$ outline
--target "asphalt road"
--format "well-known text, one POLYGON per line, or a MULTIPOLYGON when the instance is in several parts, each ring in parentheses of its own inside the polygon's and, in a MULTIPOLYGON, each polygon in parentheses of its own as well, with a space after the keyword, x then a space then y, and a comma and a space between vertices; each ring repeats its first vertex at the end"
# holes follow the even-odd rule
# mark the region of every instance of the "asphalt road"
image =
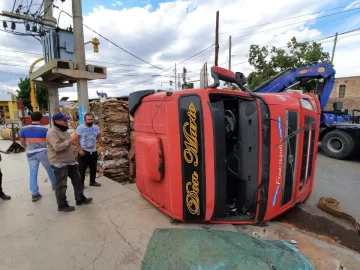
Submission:
POLYGON ((302 206, 303 209, 314 214, 321 215, 325 215, 322 211, 316 207, 316 205, 320 197, 331 197, 339 201, 342 211, 354 216, 358 220, 360 220, 360 159, 350 160, 339 160, 331 159, 327 157, 319 151, 316 167, 315 186, 312 195, 305 205, 302 206))

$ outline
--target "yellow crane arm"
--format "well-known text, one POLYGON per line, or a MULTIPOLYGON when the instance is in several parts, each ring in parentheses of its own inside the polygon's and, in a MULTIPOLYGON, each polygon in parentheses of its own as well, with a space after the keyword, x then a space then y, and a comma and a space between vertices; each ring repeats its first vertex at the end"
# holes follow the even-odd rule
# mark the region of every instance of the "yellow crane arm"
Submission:
MULTIPOLYGON (((32 111, 34 112, 38 112, 39 110, 39 108, 36 95, 35 88, 34 84, 32 80, 30 80, 30 96, 32 111)), ((34 67, 36 64, 44 60, 44 58, 43 57, 34 61, 30 67, 29 74, 30 75, 32 74, 34 67)), ((30 76, 29 77, 30 79, 30 76)))

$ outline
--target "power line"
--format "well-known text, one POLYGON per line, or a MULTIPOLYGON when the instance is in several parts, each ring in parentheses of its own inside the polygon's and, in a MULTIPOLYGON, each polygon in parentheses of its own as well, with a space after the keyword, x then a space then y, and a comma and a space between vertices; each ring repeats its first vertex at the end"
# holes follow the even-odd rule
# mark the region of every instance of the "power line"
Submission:
MULTIPOLYGON (((164 71, 160 73, 155 76, 154 75, 147 79, 138 83, 137 83, 125 88, 117 90, 113 90, 116 91, 122 91, 131 87, 135 87, 136 86, 144 83, 147 82, 157 76, 162 74, 164 71)), ((181 62, 178 64, 182 64, 187 61, 195 57, 209 49, 214 46, 216 45, 214 44, 210 45, 210 46, 195 54, 181 62)), ((172 68, 171 66, 170 68, 166 69, 168 70, 172 68)))
MULTIPOLYGON (((308 41, 300 41, 303 42, 309 42, 307 43, 313 42, 317 42, 334 37, 336 36, 334 35, 330 35, 332 36, 328 36, 317 39, 312 40, 308 41)), ((338 36, 350 33, 355 32, 360 30, 360 28, 356 28, 345 32, 339 33, 338 36)), ((284 46, 276 47, 279 48, 284 48, 289 47, 286 45, 284 46)), ((241 54, 237 54, 238 56, 243 55, 248 55, 248 53, 245 53, 241 54)), ((324 43, 333 42, 332 39, 331 41, 321 42, 319 43, 324 43)), ((272 45, 268 45, 266 46, 270 46, 272 45)), ((355 35, 359 35, 360 33, 358 34, 355 35)), ((347 37, 342 37, 345 38, 347 37)), ((353 36, 355 36, 354 34, 353 36)))
MULTIPOLYGON (((225 32, 220 33, 220 35, 239 31, 256 27, 272 24, 283 21, 288 21, 286 20, 294 19, 302 17, 316 14, 325 12, 342 8, 349 6, 347 5, 343 6, 338 7, 322 11, 305 14, 287 18, 285 19, 273 21, 256 25, 242 28, 225 32)), ((325 16, 331 16, 340 13, 336 13, 327 15, 325 16)), ((321 18, 323 17, 319 17, 317 18, 321 18)), ((358 5, 357 3, 356 5, 358 5)), ((316 17, 315 19, 317 19, 316 17)), ((313 18, 312 20, 314 20, 313 18)))
MULTIPOLYGON (((327 39, 333 37, 335 37, 335 35, 331 35, 333 36, 329 36, 314 40, 308 41, 303 41, 306 42, 316 42, 321 44, 326 43, 333 42, 333 40, 326 41, 320 42, 319 41, 327 39)), ((359 31, 360 31, 360 28, 356 28, 356 29, 351 30, 338 34, 338 36, 354 32, 359 31)), ((339 38, 339 40, 342 39, 354 36, 360 35, 360 33, 356 34, 355 34, 339 38)), ((242 62, 233 64, 233 66, 242 64, 247 63, 249 62, 247 61, 242 62)), ((288 46, 286 45, 287 46, 276 47, 279 48, 285 48, 288 46)), ((224 65, 228 63, 229 62, 226 62, 219 65, 224 65)), ((237 54, 240 55, 247 55, 247 53, 245 54, 237 54)))
POLYGON ((211 45, 205 49, 194 55, 183 61, 177 64, 179 64, 179 65, 184 63, 193 58, 203 53, 207 50, 213 47, 214 46, 216 45, 214 44, 211 45))
POLYGON ((43 56, 42 54, 34 53, 27 52, 23 51, 14 50, 4 49, 2 47, 1 51, 5 51, 14 52, 26 54, 33 55, 43 56))
MULTIPOLYGON (((331 16, 336 14, 330 14, 328 15, 327 15, 319 17, 312 19, 299 22, 294 23, 281 26, 256 32, 232 38, 233 40, 249 36, 256 35, 257 34, 266 32, 278 29, 290 26, 302 23, 315 20, 321 18, 331 16)), ((354 10, 359 10, 360 8, 357 8, 353 9, 341 12, 335 13, 338 14, 351 11, 354 10)), ((220 42, 220 43, 229 42, 227 41, 228 40, 220 42)))
MULTIPOLYGON (((164 69, 156 66, 139 57, 134 54, 123 48, 117 44, 99 33, 83 23, 83 26, 90 30, 91 31, 104 39, 116 47, 120 49, 130 55, 147 64, 157 69, 159 69, 165 71, 164 69)), ((63 12, 72 18, 74 17, 67 12, 62 10, 63 12)), ((55 7, 59 9, 59 8, 55 6, 55 7)))
POLYGON ((15 73, 10 72, 0 71, 0 74, 10 75, 19 76, 25 76, 26 78, 27 75, 15 73))

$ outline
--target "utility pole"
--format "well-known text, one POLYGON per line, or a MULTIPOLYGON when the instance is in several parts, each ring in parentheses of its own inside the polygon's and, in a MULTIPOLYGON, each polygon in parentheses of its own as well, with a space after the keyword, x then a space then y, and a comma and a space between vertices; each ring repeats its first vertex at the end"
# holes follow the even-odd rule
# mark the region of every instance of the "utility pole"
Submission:
MULTIPOLYGON (((52 4, 53 0, 44 0, 44 16, 41 21, 42 24, 50 27, 54 27, 57 25, 57 21, 53 16, 53 6, 52 4)), ((49 107, 49 112, 51 111, 53 112, 57 110, 59 110, 58 88, 48 87, 48 98, 50 106, 49 107)), ((2 11, 3 16, 5 16, 16 19, 21 19, 37 23, 39 22, 39 20, 34 18, 29 15, 24 15, 16 13, 6 12, 8 11, 2 11)), ((37 103, 36 99, 36 95, 32 95, 32 104, 37 103)))
MULTIPOLYGON (((82 0, 72 0, 73 24, 74 38, 75 60, 78 70, 85 71, 86 69, 85 55, 84 42, 83 23, 82 10, 82 0)), ((77 79, 77 86, 78 100, 79 110, 85 112, 89 112, 89 105, 88 88, 87 79, 77 79)), ((83 117, 80 115, 78 116, 81 118, 83 117)))
POLYGON ((185 67, 183 67, 183 75, 182 73, 183 81, 183 85, 182 89, 186 89, 186 73, 187 71, 185 67))
POLYGON ((334 56, 336 48, 338 37, 338 32, 336 32, 335 37, 333 48, 331 59, 331 64, 333 64, 334 56))
POLYGON ((216 14, 216 25, 215 42, 215 66, 218 66, 218 60, 219 44, 219 11, 217 11, 216 14))
POLYGON ((178 88, 180 91, 181 87, 181 73, 176 74, 178 75, 178 88))
POLYGON ((175 65, 175 71, 174 69, 175 75, 175 90, 177 90, 177 82, 176 84, 177 80, 177 73, 176 62, 175 65))
POLYGON ((233 37, 229 36, 229 70, 231 70, 231 60, 232 56, 231 52, 232 48, 232 38, 233 37))
MULTIPOLYGON (((48 87, 48 101, 49 109, 48 107, 50 119, 50 126, 52 126, 52 122, 51 115, 60 110, 59 95, 59 93, 58 88, 54 87, 48 87)), ((50 0, 44 0, 44 10, 45 12, 44 17, 44 21, 49 23, 50 22, 54 22, 54 19, 55 21, 55 25, 57 24, 57 20, 55 19, 53 17, 53 10, 52 1, 50 0)))
POLYGON ((53 9, 52 0, 44 0, 44 9, 45 13, 44 14, 44 19, 45 23, 50 24, 51 24, 55 27, 57 25, 57 21, 53 16, 53 9))
MULTIPOLYGON (((232 48, 232 39, 230 34, 229 39, 229 60, 228 58, 229 66, 228 68, 231 72, 231 64, 232 56, 231 52, 232 48)), ((231 89, 232 88, 232 84, 230 83, 228 83, 228 89, 231 89)))

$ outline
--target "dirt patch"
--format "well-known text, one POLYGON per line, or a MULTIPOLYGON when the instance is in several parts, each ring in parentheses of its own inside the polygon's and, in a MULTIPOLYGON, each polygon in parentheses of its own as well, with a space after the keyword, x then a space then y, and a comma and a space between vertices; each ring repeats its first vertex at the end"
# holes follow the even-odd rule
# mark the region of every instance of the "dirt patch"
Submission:
POLYGON ((334 243, 335 241, 329 239, 325 236, 319 236, 313 233, 308 232, 304 233, 299 232, 300 230, 295 226, 291 224, 281 222, 270 222, 267 227, 253 226, 236 226, 237 230, 257 238, 268 240, 282 240, 291 243, 300 250, 301 253, 309 260, 316 270, 340 270, 339 264, 345 266, 347 270, 359 270, 358 266, 360 262, 350 254, 339 253, 328 247, 319 245, 314 239, 314 237, 326 242, 334 243))
POLYGON ((351 230, 347 229, 331 220, 325 217, 318 216, 310 214, 300 208, 296 207, 288 212, 278 217, 275 221, 288 223, 293 225, 302 230, 317 234, 326 236, 333 240, 339 244, 360 253, 360 238, 357 237, 357 233, 355 230, 351 230))

